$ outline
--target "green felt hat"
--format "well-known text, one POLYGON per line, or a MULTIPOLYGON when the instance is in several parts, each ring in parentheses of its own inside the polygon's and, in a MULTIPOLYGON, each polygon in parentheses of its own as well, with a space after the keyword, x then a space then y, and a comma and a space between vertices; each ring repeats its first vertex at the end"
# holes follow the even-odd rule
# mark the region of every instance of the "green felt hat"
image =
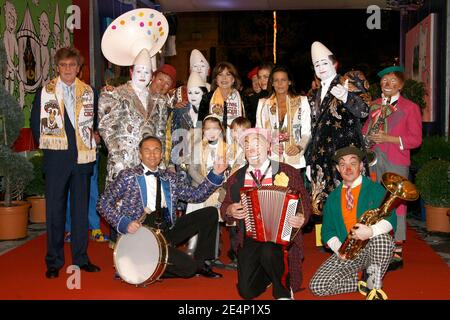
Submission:
POLYGON ((404 67, 402 66, 390 66, 380 71, 377 75, 381 78, 385 75, 394 72, 405 72, 404 67))
POLYGON ((349 145, 351 146, 344 147, 339 149, 335 151, 335 153, 332 158, 337 163, 340 161, 338 160, 344 156, 351 154, 358 156, 358 158, 362 161, 366 155, 366 153, 362 150, 356 147, 357 146, 349 145))

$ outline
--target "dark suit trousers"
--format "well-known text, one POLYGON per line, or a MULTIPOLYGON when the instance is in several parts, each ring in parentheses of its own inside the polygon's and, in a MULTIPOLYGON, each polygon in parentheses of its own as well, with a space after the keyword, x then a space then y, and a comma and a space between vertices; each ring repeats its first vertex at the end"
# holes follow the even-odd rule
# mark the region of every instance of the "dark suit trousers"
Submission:
POLYGON ((215 248, 217 233, 218 216, 217 209, 213 207, 207 207, 183 216, 177 219, 174 228, 163 233, 170 244, 168 261, 169 263, 163 276, 164 278, 175 277, 188 278, 194 276, 198 270, 204 267, 205 260, 214 259, 215 253, 215 248), (184 252, 175 247, 198 233, 198 242, 196 250, 194 254, 195 260, 184 252))
POLYGON ((78 171, 75 164, 72 170, 47 170, 45 175, 46 201, 46 209, 47 241, 48 249, 46 257, 46 263, 48 268, 53 267, 60 269, 65 264, 64 253, 64 237, 66 214, 67 197, 68 191, 70 188, 71 238, 72 264, 81 265, 88 263, 87 249, 88 243, 88 213, 90 178, 90 173, 78 171))
POLYGON ((285 284, 282 283, 282 276, 285 271, 284 260, 284 251, 281 245, 270 242, 258 242, 250 238, 245 238, 243 247, 238 250, 238 283, 237 285, 239 293, 244 299, 252 299, 260 295, 267 289, 268 285, 272 283, 273 296, 276 298, 287 298, 291 297, 288 273, 285 284))

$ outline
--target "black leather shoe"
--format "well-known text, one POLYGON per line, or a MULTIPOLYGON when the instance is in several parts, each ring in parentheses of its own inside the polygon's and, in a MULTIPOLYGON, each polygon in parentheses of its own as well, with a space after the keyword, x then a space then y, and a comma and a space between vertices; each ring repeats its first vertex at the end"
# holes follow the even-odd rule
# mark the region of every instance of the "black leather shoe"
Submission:
POLYGON ((100 270, 101 269, 97 266, 89 262, 87 264, 80 266, 79 266, 81 270, 88 272, 99 272, 100 270))
POLYGON ((387 271, 395 271, 395 270, 403 268, 403 259, 392 259, 388 267, 387 271))
POLYGON ((48 268, 45 274, 48 279, 57 278, 59 275, 59 269, 53 267, 49 267, 51 268, 48 268))
POLYGON ((222 278, 223 276, 222 274, 214 272, 212 269, 212 268, 205 267, 197 271, 197 276, 201 276, 199 275, 209 278, 222 278))

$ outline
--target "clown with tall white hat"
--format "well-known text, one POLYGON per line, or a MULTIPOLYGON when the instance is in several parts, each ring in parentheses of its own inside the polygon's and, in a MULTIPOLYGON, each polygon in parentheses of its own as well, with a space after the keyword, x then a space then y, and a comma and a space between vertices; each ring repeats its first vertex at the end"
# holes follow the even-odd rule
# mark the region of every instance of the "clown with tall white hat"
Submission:
POLYGON ((207 82, 207 77, 209 73, 210 69, 210 67, 209 63, 201 52, 197 49, 193 49, 191 52, 190 59, 190 73, 194 72, 198 73, 205 84, 208 91, 209 93, 211 85, 207 82))
POLYGON ((312 197, 314 213, 320 215, 325 201, 328 195, 340 182, 341 178, 332 160, 334 152, 338 149, 349 145, 353 145, 360 148, 364 146, 361 131, 361 120, 367 117, 369 109, 367 102, 371 101, 368 92, 368 83, 361 71, 352 71, 347 73, 342 77, 337 72, 337 61, 331 50, 321 43, 317 41, 311 45, 311 56, 315 74, 320 84, 319 88, 313 89, 309 92, 308 99, 311 107, 312 123, 312 138, 306 152, 307 174, 312 183, 312 197))
POLYGON ((166 18, 158 11, 151 9, 135 9, 120 16, 109 25, 103 36, 101 46, 103 54, 111 63, 122 66, 130 66, 131 80, 118 87, 107 86, 102 90, 99 100, 99 131, 108 149, 107 175, 106 184, 111 183, 122 169, 134 167, 140 163, 138 145, 143 136, 150 135, 158 137, 165 146, 165 127, 167 119, 167 99, 163 99, 158 95, 152 95, 148 88, 153 72, 157 66, 152 63, 156 55, 166 41, 168 33, 168 24, 166 18))
POLYGON ((200 103, 204 95, 207 93, 206 84, 198 73, 191 72, 186 86, 182 86, 177 89, 178 94, 183 96, 183 100, 188 100, 184 107, 174 109, 169 118, 166 135, 167 135, 167 147, 166 161, 171 161, 171 165, 175 166, 177 169, 187 169, 183 164, 191 162, 185 157, 191 157, 193 148, 194 138, 201 139, 201 122, 198 121, 198 114, 200 103), (180 144, 189 136, 190 140, 186 143, 180 144), (181 147, 185 148, 182 151, 181 147))

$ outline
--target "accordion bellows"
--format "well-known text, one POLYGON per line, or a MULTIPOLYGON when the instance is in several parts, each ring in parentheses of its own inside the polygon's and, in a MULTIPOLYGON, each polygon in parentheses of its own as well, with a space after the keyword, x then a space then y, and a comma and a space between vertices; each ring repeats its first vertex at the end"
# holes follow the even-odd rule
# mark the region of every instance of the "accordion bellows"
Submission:
POLYGON ((252 238, 257 241, 264 242, 272 242, 283 245, 287 245, 291 240, 292 228, 288 223, 288 218, 296 214, 298 202, 302 200, 299 197, 299 193, 286 187, 274 186, 263 186, 259 188, 253 187, 240 188, 241 202, 247 215, 244 219, 246 232, 247 236, 252 238))

